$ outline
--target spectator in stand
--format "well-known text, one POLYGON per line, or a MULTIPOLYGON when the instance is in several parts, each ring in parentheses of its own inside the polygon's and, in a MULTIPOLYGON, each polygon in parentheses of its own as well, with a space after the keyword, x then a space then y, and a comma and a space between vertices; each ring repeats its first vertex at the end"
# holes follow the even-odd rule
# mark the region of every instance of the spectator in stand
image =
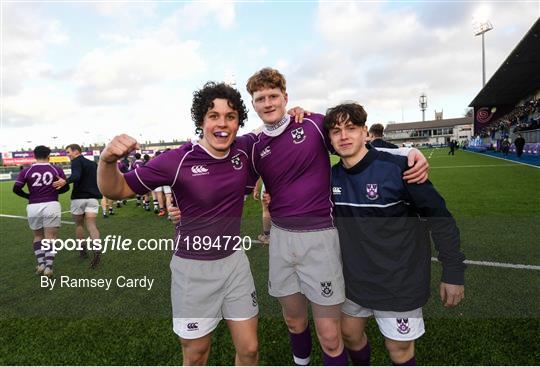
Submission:
POLYGON ((508 138, 505 137, 501 144, 501 150, 503 154, 504 157, 507 157, 509 152, 510 146, 511 145, 508 139, 508 138))
POLYGON ((516 152, 518 158, 522 158, 521 157, 523 153, 523 149, 525 144, 525 140, 520 133, 518 136, 514 141, 516 152))

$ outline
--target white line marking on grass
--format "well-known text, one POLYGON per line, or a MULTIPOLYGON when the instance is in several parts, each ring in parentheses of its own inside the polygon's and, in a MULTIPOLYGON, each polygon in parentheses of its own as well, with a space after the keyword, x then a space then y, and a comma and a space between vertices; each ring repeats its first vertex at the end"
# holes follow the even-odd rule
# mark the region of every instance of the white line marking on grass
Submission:
MULTIPOLYGON (((492 262, 486 261, 465 260, 464 263, 467 264, 472 265, 485 266, 503 268, 521 269, 534 270, 540 270, 540 266, 536 265, 513 264, 509 263, 492 262)), ((439 262, 437 258, 432 257, 431 260, 435 262, 439 262)))
POLYGON ((522 162, 511 160, 499 157, 497 157, 489 155, 476 152, 465 150, 464 152, 477 154, 482 156, 485 157, 503 160, 507 162, 515 162, 513 163, 529 166, 535 168, 540 169, 540 166, 538 166, 522 162))
POLYGON ((491 167, 508 167, 512 166, 517 167, 520 165, 516 164, 497 164, 495 165, 466 165, 450 166, 446 166, 432 167, 429 169, 437 169, 466 168, 472 168, 491 167))
MULTIPOLYGON (((12 218, 17 219, 23 219, 27 220, 29 218, 22 216, 10 215, 4 214, 0 214, 0 217, 12 218)), ((65 221, 61 221, 61 223, 66 224, 75 224, 75 222, 65 221)))

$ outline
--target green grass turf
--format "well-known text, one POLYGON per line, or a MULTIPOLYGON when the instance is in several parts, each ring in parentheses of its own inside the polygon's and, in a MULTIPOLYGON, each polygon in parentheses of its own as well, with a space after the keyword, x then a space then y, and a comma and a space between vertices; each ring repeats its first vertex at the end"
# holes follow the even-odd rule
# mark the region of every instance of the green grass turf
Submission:
MULTIPOLYGON (((151 291, 113 287, 108 291, 97 289, 42 289, 36 276, 32 273, 34 262, 31 246, 32 236, 25 220, 0 217, 2 264, 0 275, 0 364, 138 365, 181 364, 181 352, 170 322, 169 264, 170 251, 144 251, 110 252, 105 254, 101 267, 94 271, 88 270, 88 260, 80 260, 75 252, 58 253, 55 267, 57 275, 65 274, 74 277, 115 278, 119 275, 156 278, 151 291)), ((441 306, 437 294, 440 265, 434 262, 432 269, 432 297, 424 309, 427 333, 417 341, 417 357, 421 364, 536 365, 540 363, 540 271, 469 266, 466 275, 466 299, 456 308, 448 310, 441 306)), ((460 227, 462 238, 462 248, 468 259, 540 265, 538 242, 540 231, 540 170, 459 150, 454 158, 446 155, 446 149, 423 151, 430 159, 430 179, 445 198, 460 227)), ((248 253, 259 296, 260 311, 259 338, 261 364, 280 365, 292 363, 286 332, 277 302, 267 295, 267 248, 255 245, 248 253)), ((100 233, 122 235, 132 239, 170 237, 174 229, 167 221, 137 208, 131 202, 113 217, 99 220, 100 233)), ((220 325, 214 334, 209 364, 233 364, 234 350, 226 325, 220 325)), ((2 182, 0 186, 0 213, 25 216, 25 202, 11 193, 12 182, 2 182)), ((249 198, 244 209, 243 234, 255 237, 260 230, 260 209, 257 202, 249 198)), ((367 331, 372 343, 374 364, 389 364, 382 339, 372 319, 367 331)), ((60 238, 73 238, 74 226, 65 223, 60 230, 60 238)), ((68 193, 61 198, 63 210, 69 210, 68 193)), ((313 362, 321 364, 320 353, 316 348, 313 362)), ((71 220, 68 212, 62 219, 71 220)))

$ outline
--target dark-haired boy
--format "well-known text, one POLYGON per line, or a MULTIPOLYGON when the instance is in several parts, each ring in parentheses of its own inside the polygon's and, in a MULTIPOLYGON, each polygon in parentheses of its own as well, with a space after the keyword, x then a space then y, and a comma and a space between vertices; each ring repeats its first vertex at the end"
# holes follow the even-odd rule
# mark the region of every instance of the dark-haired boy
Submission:
POLYGON ((98 182, 103 193, 109 197, 119 199, 147 192, 161 186, 170 186, 176 202, 182 213, 182 219, 175 236, 176 250, 169 265, 172 271, 171 292, 173 315, 173 329, 181 338, 184 365, 201 365, 207 363, 212 333, 222 318, 226 319, 236 350, 236 364, 256 365, 258 360, 258 345, 257 338, 258 308, 254 283, 248 260, 241 246, 236 246, 240 233, 240 224, 246 187, 253 187, 256 179, 251 172, 248 155, 254 140, 254 135, 235 136, 247 117, 247 111, 238 91, 227 85, 208 82, 202 89, 195 92, 191 111, 197 132, 203 135, 198 144, 187 143, 178 148, 163 153, 143 166, 123 175, 117 170, 116 161, 138 147, 137 141, 126 135, 116 136, 103 150, 98 170, 98 182))
POLYGON ((407 167, 406 158, 367 148, 366 143, 367 130, 365 124, 367 115, 361 105, 350 103, 337 106, 328 110, 324 121, 333 147, 342 160, 332 167, 332 186, 334 209, 342 253, 346 295, 341 322, 344 341, 354 365, 369 365, 370 347, 364 331, 368 316, 374 316, 385 339, 385 343, 394 365, 415 365, 414 341, 424 333, 422 309, 430 294, 431 235, 443 267, 440 289, 440 295, 445 307, 457 305, 464 296, 464 256, 459 249, 460 241, 458 228, 443 199, 429 181, 419 185, 409 184, 401 178, 407 167))
POLYGON ((61 206, 58 200, 58 195, 69 190, 68 185, 57 191, 52 184, 55 181, 59 178, 65 179, 66 177, 61 167, 49 164, 49 158, 51 151, 47 146, 37 146, 34 150, 34 155, 36 162, 31 166, 20 171, 13 186, 13 192, 19 196, 29 200, 27 207, 27 214, 30 229, 34 232, 33 247, 37 262, 36 274, 42 274, 48 277, 53 277, 53 264, 55 253, 52 251, 46 251, 42 249, 41 240, 48 239, 52 240, 56 239, 61 220, 61 206), (29 193, 23 191, 24 185, 28 185, 29 193))

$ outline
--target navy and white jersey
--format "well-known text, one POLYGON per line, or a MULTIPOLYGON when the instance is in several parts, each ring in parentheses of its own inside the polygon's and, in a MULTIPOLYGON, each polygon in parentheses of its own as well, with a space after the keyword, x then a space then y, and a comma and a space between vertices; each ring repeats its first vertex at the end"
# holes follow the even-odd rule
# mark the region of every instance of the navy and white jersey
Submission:
POLYGON ((443 199, 428 180, 425 184, 408 184, 402 179, 403 171, 407 169, 407 158, 370 149, 365 157, 352 168, 346 169, 340 162, 332 167, 332 186, 335 218, 341 245, 347 298, 364 307, 385 311, 406 311, 415 309, 424 305, 430 295, 431 235, 443 266, 442 282, 459 285, 464 283, 464 256, 460 251, 459 230, 443 199))

